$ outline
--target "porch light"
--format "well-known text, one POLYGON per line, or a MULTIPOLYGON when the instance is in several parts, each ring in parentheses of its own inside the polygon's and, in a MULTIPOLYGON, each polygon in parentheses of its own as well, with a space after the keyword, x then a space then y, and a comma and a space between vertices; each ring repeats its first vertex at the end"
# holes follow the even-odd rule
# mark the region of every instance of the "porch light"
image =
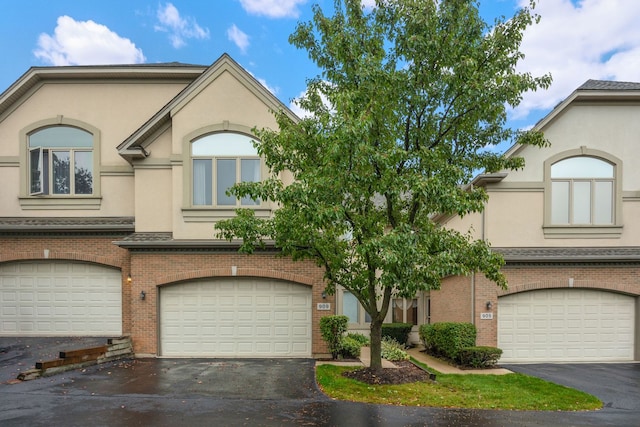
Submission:
POLYGON ((126 280, 128 284, 131 284, 132 280, 131 276, 129 273, 126 280))
POLYGON ((492 303, 491 301, 487 301, 486 304, 486 309, 488 310, 492 310, 492 303))
POLYGON ((146 294, 144 290, 142 290, 140 294, 140 298, 141 300, 145 300, 146 298, 146 294))

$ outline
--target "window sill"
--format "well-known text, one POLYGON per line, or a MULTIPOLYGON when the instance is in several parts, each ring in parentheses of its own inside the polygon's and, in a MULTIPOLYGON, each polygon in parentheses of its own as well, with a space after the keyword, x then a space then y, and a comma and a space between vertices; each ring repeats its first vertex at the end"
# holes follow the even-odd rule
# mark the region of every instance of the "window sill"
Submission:
POLYGON ((623 226, 619 225, 603 226, 592 226, 586 225, 584 226, 544 226, 543 230, 545 238, 555 238, 559 239, 574 238, 620 238, 622 234, 623 226))
POLYGON ((23 210, 50 210, 54 209, 71 210, 100 210, 102 198, 93 196, 86 197, 78 196, 68 196, 64 197, 58 196, 35 196, 31 197, 20 197, 19 202, 23 210))
MULTIPOLYGON (((193 207, 189 208, 182 208, 182 214, 185 222, 213 222, 224 219, 232 218, 236 216, 235 212, 238 207, 221 208, 219 207, 193 207)), ((254 210, 256 218, 269 218, 272 212, 270 208, 260 207, 242 207, 254 210)))

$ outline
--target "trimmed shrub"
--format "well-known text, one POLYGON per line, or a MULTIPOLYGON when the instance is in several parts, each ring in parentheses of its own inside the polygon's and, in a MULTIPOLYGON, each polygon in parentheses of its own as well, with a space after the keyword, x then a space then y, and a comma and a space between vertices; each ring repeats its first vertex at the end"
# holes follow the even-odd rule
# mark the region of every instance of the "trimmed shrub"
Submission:
POLYGON ((345 336, 342 341, 341 346, 340 355, 344 358, 359 358, 361 353, 361 343, 355 339, 349 336, 345 336))
POLYGON ((439 322, 431 325, 421 330, 421 339, 424 335, 425 347, 429 353, 446 358, 456 362, 459 351, 463 348, 475 346, 475 343, 477 331, 475 325, 469 323, 439 322))
POLYGON ((501 348, 482 346, 476 346, 474 347, 463 347, 458 353, 457 363, 464 367, 479 368, 488 368, 496 365, 502 354, 501 348))
POLYGON ((381 334, 382 338, 387 337, 391 338, 403 345, 407 344, 409 334, 412 328, 412 325, 407 323, 387 323, 382 325, 382 329, 381 334))
POLYGON ((361 333, 351 332, 345 336, 345 338, 349 338, 354 340, 357 342, 362 346, 368 346, 370 343, 370 338, 365 335, 361 333))
POLYGON ((434 337, 435 331, 434 324, 424 324, 419 327, 419 337, 424 346, 428 354, 434 354, 435 352, 434 347, 433 349, 434 337))
POLYGON ((381 354, 384 359, 391 361, 395 361, 408 360, 409 356, 403 348, 404 346, 396 341, 395 339, 387 337, 383 337, 381 343, 381 354))
POLYGON ((333 359, 337 359, 342 347, 342 343, 344 336, 345 331, 346 333, 348 322, 348 317, 343 315, 331 315, 320 318, 320 328, 322 337, 327 343, 333 359))

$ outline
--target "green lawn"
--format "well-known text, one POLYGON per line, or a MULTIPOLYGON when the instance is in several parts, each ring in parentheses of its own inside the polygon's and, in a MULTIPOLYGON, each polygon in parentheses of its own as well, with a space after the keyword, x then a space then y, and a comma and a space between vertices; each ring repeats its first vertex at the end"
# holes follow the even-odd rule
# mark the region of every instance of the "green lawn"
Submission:
MULTIPOLYGON (((571 411, 600 409, 603 403, 595 397, 583 392, 542 380, 538 378, 516 373, 505 375, 477 375, 437 374, 437 382, 424 382, 399 385, 370 385, 341 376, 342 372, 356 368, 331 365, 317 365, 316 375, 318 383, 323 391, 329 396, 336 399, 370 403, 410 406, 443 407, 518 410, 562 410, 571 411)), ((435 371, 423 365, 431 372, 435 371)))

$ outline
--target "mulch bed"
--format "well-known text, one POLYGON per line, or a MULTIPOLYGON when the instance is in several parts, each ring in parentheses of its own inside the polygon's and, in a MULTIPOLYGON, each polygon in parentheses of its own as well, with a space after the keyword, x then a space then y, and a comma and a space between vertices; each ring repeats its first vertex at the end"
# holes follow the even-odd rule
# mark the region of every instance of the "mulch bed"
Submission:
POLYGON ((383 368, 380 372, 367 367, 351 371, 344 372, 343 376, 369 384, 378 385, 386 385, 401 384, 425 381, 430 379, 429 373, 409 361, 395 361, 394 364, 398 368, 383 368))

